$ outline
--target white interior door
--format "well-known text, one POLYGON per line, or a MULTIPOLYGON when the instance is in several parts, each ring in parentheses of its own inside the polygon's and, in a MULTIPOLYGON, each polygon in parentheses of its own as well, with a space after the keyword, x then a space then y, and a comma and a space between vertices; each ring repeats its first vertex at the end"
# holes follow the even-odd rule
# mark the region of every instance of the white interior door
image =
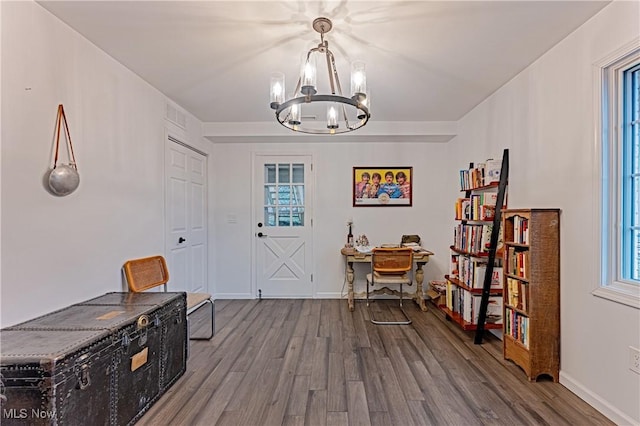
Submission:
POLYGON ((207 159, 205 155, 187 147, 169 136, 166 146, 165 164, 166 170, 166 215, 167 221, 166 250, 170 279, 168 287, 170 291, 207 292, 207 193, 207 159))
POLYGON ((255 271, 256 289, 263 297, 311 297, 313 293, 312 280, 313 255, 312 250, 312 204, 313 194, 311 156, 287 156, 255 155, 254 206, 254 227, 256 262, 254 262, 255 271))

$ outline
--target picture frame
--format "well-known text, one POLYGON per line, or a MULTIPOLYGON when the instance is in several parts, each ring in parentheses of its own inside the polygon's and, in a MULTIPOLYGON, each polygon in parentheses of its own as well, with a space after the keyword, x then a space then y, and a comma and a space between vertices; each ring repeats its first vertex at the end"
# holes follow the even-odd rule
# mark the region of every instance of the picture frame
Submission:
POLYGON ((352 193, 353 207, 408 207, 412 206, 413 187, 412 188, 413 176, 413 167, 409 166, 398 167, 398 166, 387 167, 383 166, 354 166, 352 176, 352 193))

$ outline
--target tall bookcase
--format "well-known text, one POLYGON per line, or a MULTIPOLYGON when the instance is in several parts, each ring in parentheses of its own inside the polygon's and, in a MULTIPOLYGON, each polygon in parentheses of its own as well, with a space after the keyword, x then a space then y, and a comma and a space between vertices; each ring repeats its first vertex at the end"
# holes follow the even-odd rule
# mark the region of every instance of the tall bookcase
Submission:
POLYGON ((560 267, 559 222, 559 209, 508 209, 503 212, 504 250, 503 254, 504 276, 503 280, 504 316, 503 342, 505 359, 512 361, 523 369, 530 381, 536 380, 541 375, 548 375, 557 383, 559 379, 560 309, 559 305, 560 291, 559 271, 560 267))
POLYGON ((461 170, 461 188, 465 194, 464 198, 459 198, 456 204, 456 218, 457 224, 454 230, 454 243, 451 247, 450 273, 445 276, 447 286, 445 304, 439 306, 448 319, 458 324, 465 330, 476 331, 475 344, 481 343, 483 333, 485 329, 502 329, 503 308, 502 297, 502 277, 501 258, 495 258, 501 224, 501 211, 504 205, 508 172, 508 150, 504 150, 502 161, 475 165, 471 164, 469 170, 461 170))

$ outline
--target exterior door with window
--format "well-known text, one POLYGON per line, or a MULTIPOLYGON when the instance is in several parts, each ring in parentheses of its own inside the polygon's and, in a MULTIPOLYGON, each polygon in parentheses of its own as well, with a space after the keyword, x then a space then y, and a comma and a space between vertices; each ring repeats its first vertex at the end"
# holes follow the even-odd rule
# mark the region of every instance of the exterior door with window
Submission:
POLYGON ((313 293, 312 284, 312 213, 311 156, 284 156, 256 155, 254 163, 256 166, 254 188, 255 246, 256 259, 255 266, 256 293, 266 297, 311 297, 313 293))

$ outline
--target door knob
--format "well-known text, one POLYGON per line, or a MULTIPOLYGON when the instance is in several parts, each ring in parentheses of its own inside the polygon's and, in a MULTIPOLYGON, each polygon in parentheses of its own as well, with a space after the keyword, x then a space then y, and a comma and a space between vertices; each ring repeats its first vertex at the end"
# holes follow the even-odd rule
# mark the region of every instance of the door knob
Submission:
POLYGON ((185 238, 181 237, 179 237, 178 242, 179 244, 185 242, 186 240, 185 238))
POLYGON ((265 237, 268 235, 261 233, 263 232, 258 232, 257 235, 259 237, 265 237))

